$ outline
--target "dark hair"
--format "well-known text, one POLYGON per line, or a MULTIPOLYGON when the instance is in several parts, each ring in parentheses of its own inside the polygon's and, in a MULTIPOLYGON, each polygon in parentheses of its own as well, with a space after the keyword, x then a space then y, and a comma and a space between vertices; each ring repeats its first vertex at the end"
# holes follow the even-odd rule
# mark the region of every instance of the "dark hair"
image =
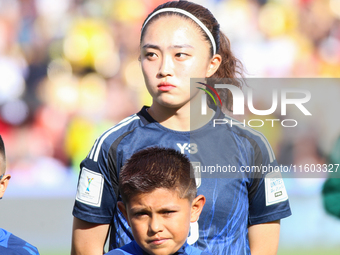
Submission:
POLYGON ((133 154, 127 161, 120 171, 119 180, 119 189, 124 203, 127 203, 132 196, 139 194, 148 193, 153 191, 158 188, 163 188, 177 191, 180 198, 187 198, 190 202, 196 197, 197 191, 194 175, 192 165, 187 157, 176 150, 168 148, 150 147, 133 154))
POLYGON ((4 143, 1 136, 0 134, 0 174, 2 170, 3 167, 3 170, 6 164, 5 161, 6 163, 5 148, 4 143))
MULTIPOLYGON (((243 78, 243 68, 242 64, 232 53, 229 39, 220 30, 220 25, 211 12, 206 8, 198 4, 187 1, 171 1, 160 5, 144 20, 143 27, 146 20, 155 12, 164 8, 177 8, 182 9, 190 13, 200 20, 209 30, 212 34, 216 43, 216 52, 221 55, 222 59, 220 66, 213 76, 211 77, 215 83, 219 83, 221 79, 230 79, 229 84, 232 84, 238 87, 242 87, 242 83, 235 78, 243 78)), ((157 19, 163 16, 177 15, 184 18, 191 20, 190 18, 180 13, 174 12, 163 12, 156 15, 147 23, 142 31, 140 42, 142 39, 148 26, 157 19)), ((231 110, 232 104, 232 97, 229 90, 216 89, 221 97, 224 104, 228 110, 231 110)), ((202 34, 207 41, 211 43, 207 34, 200 28, 202 34)), ((213 55, 213 50, 210 46, 211 56, 213 55)))

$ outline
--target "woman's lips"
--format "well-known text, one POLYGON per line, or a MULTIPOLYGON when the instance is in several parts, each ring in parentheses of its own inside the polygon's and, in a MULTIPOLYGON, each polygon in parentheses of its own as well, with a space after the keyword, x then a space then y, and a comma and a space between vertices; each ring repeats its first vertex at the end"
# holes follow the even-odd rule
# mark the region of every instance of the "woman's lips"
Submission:
POLYGON ((169 83, 163 82, 161 83, 157 86, 160 91, 169 91, 177 87, 169 83))

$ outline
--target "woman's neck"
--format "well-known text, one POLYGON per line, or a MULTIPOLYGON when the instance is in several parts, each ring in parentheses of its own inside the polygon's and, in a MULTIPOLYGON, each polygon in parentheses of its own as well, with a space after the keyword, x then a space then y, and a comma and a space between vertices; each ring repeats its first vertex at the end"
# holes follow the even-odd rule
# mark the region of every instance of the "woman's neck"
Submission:
POLYGON ((190 102, 187 104, 179 108, 171 108, 165 107, 154 102, 150 108, 148 109, 148 113, 158 122, 163 126, 170 129, 178 131, 188 131, 197 129, 203 126, 211 120, 215 112, 208 107, 207 115, 201 115, 200 108, 193 107, 190 111, 190 102), (192 109, 197 109, 195 111, 192 109))

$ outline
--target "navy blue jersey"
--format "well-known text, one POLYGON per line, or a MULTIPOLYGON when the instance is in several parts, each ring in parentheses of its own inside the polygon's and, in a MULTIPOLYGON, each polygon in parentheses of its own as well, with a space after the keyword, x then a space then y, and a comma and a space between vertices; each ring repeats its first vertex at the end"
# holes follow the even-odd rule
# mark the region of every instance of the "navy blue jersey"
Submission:
MULTIPOLYGON (((134 241, 133 241, 128 244, 120 248, 118 248, 107 253, 105 254, 112 255, 148 255, 148 253, 147 253, 141 249, 139 245, 134 241)), ((177 252, 172 255, 209 255, 209 254, 204 252, 185 243, 177 252)))
POLYGON ((37 248, 7 231, 1 228, 0 229, 0 254, 9 255, 39 255, 37 248))
POLYGON ((206 203, 198 222, 192 224, 188 239, 188 243, 209 253, 216 254, 250 254, 248 238, 248 226, 278 220, 291 215, 287 194, 279 174, 270 170, 277 166, 274 154, 268 142, 262 134, 233 120, 235 125, 230 125, 232 119, 224 115, 218 108, 213 119, 221 121, 211 121, 199 129, 189 132, 183 132, 167 129, 154 120, 147 112, 147 107, 143 107, 142 111, 125 119, 98 138, 88 155, 81 164, 81 169, 73 215, 82 220, 89 222, 103 224, 111 224, 110 243, 110 249, 119 248, 134 239, 126 221, 115 204, 120 198, 118 188, 118 178, 120 169, 124 163, 133 153, 151 146, 167 147, 179 150, 187 155, 194 167, 198 194, 203 194, 206 198, 206 203), (262 169, 269 170, 269 174, 248 170, 251 169, 262 169), (215 124, 228 122, 227 124, 215 124))

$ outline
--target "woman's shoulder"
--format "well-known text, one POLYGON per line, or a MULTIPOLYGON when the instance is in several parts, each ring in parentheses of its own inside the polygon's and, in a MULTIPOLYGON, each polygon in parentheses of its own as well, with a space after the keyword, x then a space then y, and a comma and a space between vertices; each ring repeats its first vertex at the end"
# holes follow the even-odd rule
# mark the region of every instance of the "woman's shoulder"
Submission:
POLYGON ((108 129, 101 134, 97 139, 97 144, 101 146, 106 144, 110 147, 113 142, 131 132, 136 128, 145 126, 145 124, 142 119, 139 113, 135 113, 125 118, 118 123, 108 129))
POLYGON ((147 112, 148 107, 144 106, 139 112, 131 115, 125 118, 118 123, 107 130, 103 133, 102 134, 98 139, 112 141, 110 140, 115 140, 119 137, 133 131, 135 129, 140 127, 144 127, 154 121, 151 117, 147 112))
POLYGON ((231 132, 235 136, 239 138, 239 141, 246 141, 256 150, 260 150, 262 153, 269 154, 271 163, 275 158, 271 146, 268 140, 264 134, 257 130, 247 125, 246 120, 238 120, 226 114, 223 114, 223 118, 219 119, 220 126, 225 126, 227 132, 231 132))

